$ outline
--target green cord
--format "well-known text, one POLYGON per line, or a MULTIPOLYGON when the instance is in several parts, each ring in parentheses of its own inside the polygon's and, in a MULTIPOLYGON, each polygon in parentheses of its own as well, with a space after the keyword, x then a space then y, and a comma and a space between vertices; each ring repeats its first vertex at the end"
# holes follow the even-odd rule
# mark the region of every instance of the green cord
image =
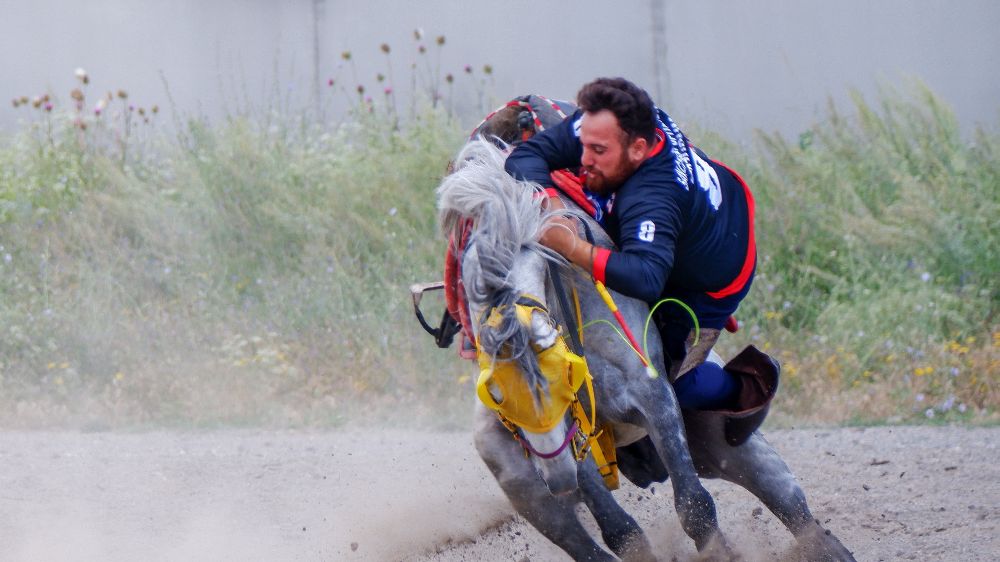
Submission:
POLYGON ((700 326, 697 317, 691 308, 683 302, 677 299, 671 298, 667 298, 661 300, 654 305, 650 311, 645 323, 643 335, 643 342, 644 352, 648 355, 648 327, 654 313, 660 305, 669 302, 675 303, 682 307, 692 318, 694 324, 695 334, 695 338, 692 347, 698 343, 700 336, 700 326))
POLYGON ((583 330, 598 323, 605 323, 609 325, 629 347, 638 355, 649 363, 648 345, 648 332, 649 324, 654 313, 660 305, 669 302, 675 303, 682 307, 691 317, 694 323, 695 337, 693 345, 698 343, 700 336, 700 326, 697 317, 691 308, 683 302, 677 299, 667 298, 659 301, 653 306, 648 315, 645 324, 643 334, 643 349, 641 352, 634 348, 622 331, 616 325, 605 319, 597 319, 583 324, 583 330))

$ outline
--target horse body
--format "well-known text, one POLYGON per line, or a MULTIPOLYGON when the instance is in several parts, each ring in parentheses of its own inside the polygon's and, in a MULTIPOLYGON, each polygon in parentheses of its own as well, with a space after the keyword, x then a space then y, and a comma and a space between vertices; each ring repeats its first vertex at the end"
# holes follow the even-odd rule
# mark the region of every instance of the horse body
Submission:
MULTIPOLYGON (((547 218, 530 185, 515 181, 503 171, 503 153, 487 141, 470 141, 458 156, 455 172, 444 180, 438 191, 442 229, 456 231, 461 220, 473 219, 473 231, 462 259, 462 275, 473 318, 481 318, 496 309, 504 319, 493 328, 474 321, 475 335, 481 349, 495 356, 502 349, 516 360, 532 388, 545 390, 532 349, 546 349, 558 335, 548 311, 557 300, 546 274, 547 262, 559 262, 566 286, 577 286, 583 323, 604 320, 587 328, 585 335, 587 364, 594 375, 594 393, 598 418, 615 436, 622 472, 640 487, 669 477, 680 524, 706 558, 737 559, 719 529, 714 502, 698 476, 723 478, 741 485, 761 499, 818 560, 855 560, 836 538, 818 529, 793 474, 761 435, 755 432, 747 442, 735 448, 724 440, 721 415, 705 412, 682 412, 667 378, 661 341, 653 326, 647 342, 648 358, 661 377, 648 377, 644 364, 610 326, 615 320, 585 274, 536 242, 547 218), (532 311, 528 326, 516 319, 512 305, 523 295, 530 295, 542 306, 532 311)), ((614 500, 591 457, 578 463, 569 447, 550 459, 524 453, 525 449, 491 410, 477 402, 473 435, 477 450, 518 512, 543 534, 577 560, 615 560, 582 528, 574 508, 581 500, 593 514, 606 545, 622 559, 656 560, 640 527, 614 500)), ((519 432, 535 451, 555 451, 567 438, 569 423, 566 419, 544 433, 519 432)), ((643 302, 616 294, 616 303, 629 326, 644 326, 649 307, 643 302)), ((612 243, 594 223, 592 227, 600 244, 609 248, 612 243)))

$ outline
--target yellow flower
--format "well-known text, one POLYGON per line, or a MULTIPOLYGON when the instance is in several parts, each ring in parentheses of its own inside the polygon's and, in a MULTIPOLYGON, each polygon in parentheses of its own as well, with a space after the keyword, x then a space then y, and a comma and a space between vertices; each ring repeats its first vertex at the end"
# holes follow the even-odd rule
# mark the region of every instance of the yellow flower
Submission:
POLYGON ((119 371, 115 373, 114 378, 116 381, 120 381, 124 379, 124 373, 123 373, 119 371))

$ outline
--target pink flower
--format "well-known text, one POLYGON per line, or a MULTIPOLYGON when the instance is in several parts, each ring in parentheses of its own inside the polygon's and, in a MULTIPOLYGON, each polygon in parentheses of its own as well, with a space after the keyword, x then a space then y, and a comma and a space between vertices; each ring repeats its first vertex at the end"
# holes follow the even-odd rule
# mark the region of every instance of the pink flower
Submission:
POLYGON ((332 87, 333 86, 335 82, 333 78, 329 78, 331 79, 328 79, 328 86, 332 87))
POLYGON ((387 96, 392 94, 393 91, 391 87, 386 87, 384 90, 384 94, 387 96))

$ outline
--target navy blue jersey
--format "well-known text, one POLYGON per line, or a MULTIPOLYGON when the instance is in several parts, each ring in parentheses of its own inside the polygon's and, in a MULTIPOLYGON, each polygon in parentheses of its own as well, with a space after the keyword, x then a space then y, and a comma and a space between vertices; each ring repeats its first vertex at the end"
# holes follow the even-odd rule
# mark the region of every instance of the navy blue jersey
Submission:
MULTIPOLYGON (((752 197, 742 180, 724 165, 712 161, 700 150, 694 149, 665 112, 658 110, 658 147, 620 187, 609 202, 602 223, 617 247, 617 251, 595 251, 594 275, 616 291, 652 303, 667 297, 680 298, 695 308, 703 327, 720 327, 748 290, 755 263, 755 252, 752 229, 752 197)), ((516 177, 552 187, 550 171, 581 166, 582 146, 579 137, 581 112, 577 111, 557 126, 549 128, 516 148, 507 159, 506 170, 516 177)))

